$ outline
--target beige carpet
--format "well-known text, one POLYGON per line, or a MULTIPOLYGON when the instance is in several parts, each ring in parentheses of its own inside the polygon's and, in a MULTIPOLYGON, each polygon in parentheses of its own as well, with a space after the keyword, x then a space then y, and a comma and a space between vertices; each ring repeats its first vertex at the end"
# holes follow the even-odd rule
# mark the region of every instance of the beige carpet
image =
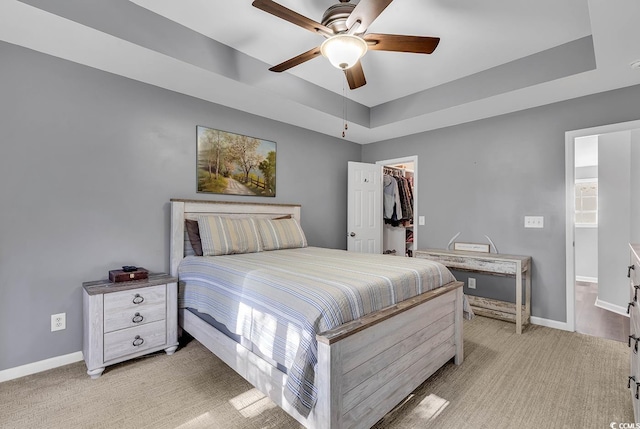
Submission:
MULTIPOLYGON (((633 420, 630 394, 626 387, 629 365, 628 347, 623 343, 535 326, 528 327, 522 336, 514 335, 514 325, 477 316, 473 321, 465 321, 465 363, 457 367, 450 362, 422 385, 400 406, 377 424, 376 428, 588 428, 609 428, 611 422, 629 422, 633 420)), ((0 428, 299 428, 298 424, 220 361, 196 341, 191 341, 172 356, 160 354, 109 367, 98 380, 89 380, 82 362, 0 384, 0 428)))

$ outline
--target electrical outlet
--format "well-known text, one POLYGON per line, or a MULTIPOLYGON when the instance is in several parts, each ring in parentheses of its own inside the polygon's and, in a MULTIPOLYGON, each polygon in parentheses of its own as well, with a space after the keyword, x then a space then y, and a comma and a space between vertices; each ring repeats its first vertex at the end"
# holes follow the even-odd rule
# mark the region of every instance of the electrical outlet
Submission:
POLYGON ((60 314, 55 314, 51 315, 51 332, 56 331, 62 330, 66 329, 66 313, 58 313, 60 314))
POLYGON ((468 288, 471 289, 476 289, 476 279, 474 278, 469 277, 468 280, 468 288))

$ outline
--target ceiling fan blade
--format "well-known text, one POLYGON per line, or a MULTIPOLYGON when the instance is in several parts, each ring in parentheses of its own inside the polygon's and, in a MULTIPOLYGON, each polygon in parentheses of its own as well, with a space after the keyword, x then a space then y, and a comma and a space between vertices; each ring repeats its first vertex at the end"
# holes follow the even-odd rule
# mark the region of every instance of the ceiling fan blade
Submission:
POLYGON ((401 35, 379 34, 368 34, 363 37, 368 43, 368 50, 375 50, 417 53, 430 54, 435 50, 441 38, 433 37, 411 36, 401 35))
POLYGON ((327 36, 331 36, 335 34, 333 30, 323 25, 285 7, 271 0, 256 0, 251 4, 255 7, 275 16, 285 20, 308 30, 315 33, 320 33, 327 36))
POLYGON ((303 63, 316 57, 321 54, 320 47, 316 47, 308 51, 290 59, 284 62, 270 68, 269 70, 275 72, 281 72, 289 69, 303 63))
POLYGON ((352 29, 352 26, 358 21, 360 21, 359 28, 354 32, 359 33, 364 33, 371 24, 393 0, 360 0, 360 1, 347 19, 346 23, 347 29, 352 29))
POLYGON ((366 81, 363 69, 360 60, 355 65, 348 69, 344 71, 347 81, 351 90, 356 89, 365 85, 366 81))

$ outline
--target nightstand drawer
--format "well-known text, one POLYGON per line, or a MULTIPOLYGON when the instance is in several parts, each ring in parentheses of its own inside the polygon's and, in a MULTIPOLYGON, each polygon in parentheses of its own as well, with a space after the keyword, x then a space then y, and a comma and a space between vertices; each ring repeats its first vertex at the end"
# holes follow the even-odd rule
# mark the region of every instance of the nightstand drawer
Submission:
POLYGON ((162 345, 166 343, 166 322, 164 320, 130 328, 104 334, 104 360, 105 362, 162 345))
POLYGON ((107 333, 126 328, 129 328, 142 325, 153 322, 164 320, 166 316, 166 306, 164 302, 160 303, 142 306, 138 308, 119 311, 112 311, 104 314, 104 332, 107 333))
POLYGON ((157 285, 157 286, 141 288, 106 294, 104 296, 104 310, 105 314, 127 314, 131 311, 137 312, 141 309, 160 305, 164 306, 166 302, 166 285, 157 285))

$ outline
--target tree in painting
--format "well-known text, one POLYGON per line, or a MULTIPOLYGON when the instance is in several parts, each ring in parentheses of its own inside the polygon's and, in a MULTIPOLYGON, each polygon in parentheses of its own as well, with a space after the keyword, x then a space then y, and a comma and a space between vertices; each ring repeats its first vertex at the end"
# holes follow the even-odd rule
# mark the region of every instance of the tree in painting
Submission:
POLYGON ((197 165, 197 192, 218 193, 242 195, 275 196, 276 172, 276 146, 275 142, 268 141, 204 127, 197 126, 197 152, 198 156, 197 165))
POLYGON ((257 139, 245 136, 238 135, 234 135, 233 141, 230 147, 230 156, 244 173, 244 183, 248 183, 250 172, 259 165, 262 159, 260 155, 256 152, 261 142, 257 139))
POLYGON ((225 133, 219 130, 207 129, 204 134, 202 143, 204 147, 205 159, 207 163, 207 167, 210 179, 212 178, 215 171, 215 179, 219 179, 221 160, 225 158, 225 153, 228 145, 225 133))
POLYGON ((265 188, 272 191, 275 195, 276 185, 275 177, 276 167, 276 151, 270 151, 265 159, 260 163, 258 167, 262 172, 264 177, 265 183, 265 188))

